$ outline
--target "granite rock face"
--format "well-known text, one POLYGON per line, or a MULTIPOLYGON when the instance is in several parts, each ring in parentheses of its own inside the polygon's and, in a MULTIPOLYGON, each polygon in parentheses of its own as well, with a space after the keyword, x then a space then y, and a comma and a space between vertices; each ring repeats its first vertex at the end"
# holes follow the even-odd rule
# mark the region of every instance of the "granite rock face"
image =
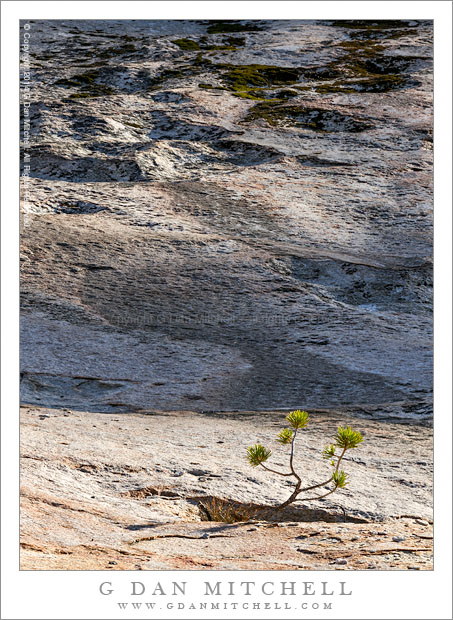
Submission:
POLYGON ((432 569, 432 555, 432 241, 432 22, 423 21, 31 21, 30 25, 31 99, 29 108, 30 142, 23 145, 31 159, 22 179, 21 292, 21 496, 21 561, 23 569, 432 569), (312 419, 296 457, 307 483, 317 482, 327 466, 320 453, 339 425, 350 424, 364 434, 364 443, 344 460, 352 484, 325 500, 294 505, 276 514, 272 507, 290 495, 285 480, 246 464, 245 448, 258 441, 273 448, 273 464, 284 466, 286 449, 274 443, 285 410, 307 408, 312 419), (214 510, 219 506, 244 516, 229 522, 214 510))
POLYGON ((365 435, 363 445, 349 452, 342 466, 350 476, 350 484, 324 500, 298 501, 280 512, 271 509, 291 495, 291 488, 286 479, 249 465, 245 459, 246 447, 259 440, 274 451, 268 465, 286 471, 289 448, 275 442, 284 417, 278 412, 253 412, 205 414, 187 411, 161 412, 122 415, 37 407, 22 407, 21 418, 21 569, 98 570, 201 570, 373 570, 432 569, 432 433, 425 426, 352 419, 345 411, 313 411, 311 421, 298 440, 295 465, 307 484, 317 483, 329 476, 330 467, 321 457, 321 449, 333 438, 338 424, 351 424, 365 435))
POLYGON ((431 411, 432 157, 432 22, 294 21, 261 22, 125 21, 31 21, 32 100, 31 105, 30 177, 23 180, 21 269, 22 317, 22 402, 103 412, 147 409, 207 411, 349 406, 376 417, 426 418, 431 411))

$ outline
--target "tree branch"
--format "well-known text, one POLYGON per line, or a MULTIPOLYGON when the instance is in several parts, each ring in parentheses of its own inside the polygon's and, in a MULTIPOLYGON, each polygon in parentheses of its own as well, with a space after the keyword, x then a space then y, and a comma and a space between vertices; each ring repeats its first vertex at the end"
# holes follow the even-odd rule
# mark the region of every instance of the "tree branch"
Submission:
POLYGON ((292 476, 294 475, 293 472, 286 473, 280 472, 276 470, 270 468, 266 466, 262 463, 259 464, 266 470, 283 476, 292 476))
POLYGON ((330 491, 323 495, 309 498, 298 498, 293 501, 310 501, 318 499, 321 499, 328 496, 336 491, 338 487, 336 486, 331 490, 330 491))
MULTIPOLYGON (((312 490, 326 485, 331 483, 333 479, 333 474, 327 481, 314 485, 304 488, 299 490, 299 494, 300 493, 312 490)), ((338 473, 338 471, 341 461, 343 458, 346 451, 346 448, 344 448, 341 454, 338 458, 337 463, 335 470, 335 473, 338 473)))

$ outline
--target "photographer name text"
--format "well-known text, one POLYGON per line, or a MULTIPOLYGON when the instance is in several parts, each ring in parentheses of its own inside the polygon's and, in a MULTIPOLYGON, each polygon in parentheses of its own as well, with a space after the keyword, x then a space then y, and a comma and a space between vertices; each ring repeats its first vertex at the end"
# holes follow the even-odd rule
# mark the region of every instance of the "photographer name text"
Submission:
POLYGON ((187 610, 240 609, 282 609, 286 610, 298 608, 303 609, 333 609, 328 597, 352 595, 352 591, 344 581, 337 583, 306 581, 266 581, 262 582, 242 581, 205 581, 195 586, 185 581, 173 581, 169 582, 157 581, 146 583, 142 581, 131 581, 116 588, 114 581, 105 581, 99 584, 99 593, 106 597, 114 595, 122 599, 116 603, 119 609, 143 610, 163 609, 187 610), (309 597, 324 597, 319 602, 309 597), (190 601, 180 601, 185 597, 189 597, 190 601), (240 602, 231 600, 240 596, 240 602), (253 597, 247 601, 242 597, 253 597), (262 598, 269 597, 268 602, 262 598), (212 597, 222 597, 220 600, 212 597))

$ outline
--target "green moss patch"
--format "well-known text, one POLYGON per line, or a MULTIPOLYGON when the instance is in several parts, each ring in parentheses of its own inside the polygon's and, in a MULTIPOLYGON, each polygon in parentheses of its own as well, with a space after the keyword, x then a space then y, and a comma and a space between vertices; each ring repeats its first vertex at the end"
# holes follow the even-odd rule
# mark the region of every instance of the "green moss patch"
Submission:
POLYGON ((71 94, 68 99, 77 99, 93 97, 98 97, 115 94, 115 90, 108 86, 102 84, 98 84, 95 80, 99 77, 99 71, 92 71, 62 79, 56 81, 55 84, 59 86, 70 87, 76 87, 81 90, 77 93, 71 94))
POLYGON ((76 75, 69 78, 64 78, 56 81, 54 84, 67 87, 78 87, 88 85, 92 85, 97 77, 99 76, 99 71, 93 71, 80 74, 76 75))
POLYGON ((256 101, 269 101, 270 99, 265 92, 254 90, 241 91, 235 92, 234 91, 233 96, 240 98, 256 101))
POLYGON ((176 39, 171 42, 175 44, 182 50, 186 50, 193 51, 200 50, 200 46, 197 42, 190 39, 184 38, 180 39, 176 39))
POLYGON ((235 51, 239 47, 245 45, 245 39, 241 37, 229 37, 225 38, 219 43, 209 43, 208 38, 206 37, 201 37, 199 42, 189 39, 178 39, 171 41, 174 43, 183 51, 235 51))
POLYGON ((245 39, 241 37, 228 37, 224 38, 220 44, 212 44, 205 42, 202 47, 202 49, 212 51, 235 51, 239 47, 243 47, 245 44, 245 39))
POLYGON ((378 57, 367 59, 364 63, 366 70, 370 73, 381 75, 386 75, 400 73, 406 71, 418 61, 426 61, 432 60, 428 57, 420 56, 395 56, 391 57, 387 56, 376 56, 378 57))
POLYGON ((214 45, 208 45, 202 48, 203 50, 210 51, 235 51, 237 47, 230 45, 216 45, 212 44, 214 45))
POLYGON ((396 39, 410 35, 419 24, 410 26, 408 21, 402 20, 336 20, 331 23, 332 26, 346 28, 351 39, 364 40, 375 40, 396 39))
POLYGON ((331 26, 353 29, 373 29, 371 30, 381 29, 381 30, 405 27, 406 28, 415 28, 418 26, 409 26, 410 21, 404 20, 335 20, 331 22, 331 26))
POLYGON ((157 76, 153 77, 149 86, 150 90, 155 90, 159 88, 166 82, 173 79, 181 78, 187 75, 187 71, 182 68, 175 70, 166 70, 157 76))
POLYGON ((232 46, 235 47, 241 47, 245 45, 245 38, 241 37, 227 37, 226 40, 226 45, 232 46))
POLYGON ((115 90, 107 86, 97 84, 92 87, 83 89, 78 93, 71 94, 68 99, 80 99, 84 98, 101 97, 116 94, 115 90))
POLYGON ((110 47, 103 51, 99 52, 98 57, 106 59, 111 58, 117 56, 128 55, 137 52, 137 48, 131 43, 127 43, 123 45, 118 47, 110 47))
POLYGON ((266 65, 251 64, 253 65, 217 65, 223 69, 227 69, 226 73, 224 73, 223 78, 232 89, 236 91, 242 91, 254 86, 265 87, 272 87, 278 85, 292 84, 298 81, 301 71, 301 69, 266 65))
POLYGON ((265 101, 279 99, 283 101, 298 94, 295 90, 286 89, 276 90, 282 86, 296 84, 304 69, 298 68, 254 64, 248 65, 214 64, 200 52, 189 63, 182 65, 176 70, 166 70, 153 80, 152 89, 157 88, 169 79, 180 78, 199 74, 207 71, 214 76, 221 79, 223 86, 215 86, 201 82, 199 88, 220 88, 228 90, 238 97, 258 101, 265 101))
POLYGON ((396 75, 389 76, 381 76, 357 80, 343 81, 336 81, 332 83, 319 85, 315 87, 316 92, 321 94, 340 93, 352 93, 365 92, 369 93, 386 92, 400 88, 408 84, 404 78, 396 75))
POLYGON ((338 47, 342 48, 351 54, 360 55, 360 57, 375 57, 378 53, 383 52, 385 48, 371 39, 367 39, 363 40, 351 40, 342 42, 338 44, 338 47))
POLYGON ((165 70, 160 74, 151 79, 150 90, 155 90, 161 87, 166 82, 169 80, 176 79, 198 75, 206 71, 212 72, 215 67, 209 59, 204 56, 200 51, 196 56, 191 58, 189 62, 181 65, 176 69, 165 70))
POLYGON ((344 56, 322 67, 304 70, 302 74, 305 79, 316 83, 307 88, 322 94, 340 93, 375 92, 387 92, 418 84, 418 82, 410 79, 405 75, 401 75, 420 57, 410 56, 386 56, 382 53, 385 47, 368 38, 363 40, 350 40, 339 43, 338 46, 346 52, 344 56))
MULTIPOLYGON (((222 86, 214 86, 201 81, 200 88, 223 88, 231 92, 234 96, 260 103, 282 103, 304 91, 313 90, 321 94, 344 93, 382 93, 418 84, 403 74, 418 57, 397 57, 384 55, 385 47, 372 39, 342 41, 338 46, 344 53, 341 57, 321 67, 284 67, 272 65, 253 64, 241 65, 226 63, 214 63, 209 60, 204 52, 220 49, 230 49, 230 44, 245 41, 240 37, 228 37, 219 44, 211 45, 208 36, 203 36, 199 40, 187 39, 178 39, 174 41, 183 51, 195 52, 189 61, 177 68, 168 70, 154 78, 151 88, 155 90, 168 80, 197 75, 206 74, 220 80, 222 86)), ((369 32, 364 26, 363 31, 369 32)))
POLYGON ((161 87, 166 82, 170 80, 183 78, 185 77, 197 75, 203 72, 211 63, 208 59, 204 58, 200 52, 191 62, 190 64, 181 65, 178 69, 173 69, 165 70, 160 74, 151 79, 150 90, 155 90, 161 87))
POLYGON ((306 128, 317 131, 330 132, 338 132, 342 131, 351 132, 358 132, 373 128, 371 124, 365 121, 348 116, 334 110, 327 110, 316 108, 308 108, 295 105, 291 106, 278 103, 263 102, 252 107, 243 122, 252 122, 256 120, 262 119, 272 126, 282 126, 306 128))
POLYGON ((222 20, 218 21, 210 21, 207 30, 209 34, 225 33, 248 32, 252 32, 261 31, 264 29, 256 22, 252 22, 242 23, 238 21, 222 20))
POLYGON ((264 102, 284 102, 300 94, 299 91, 287 89, 270 91, 265 89, 260 90, 250 90, 233 92, 233 96, 245 99, 264 102))
POLYGON ((312 81, 337 79, 344 76, 344 72, 336 64, 332 63, 326 66, 304 69, 303 74, 302 73, 304 79, 312 81))
POLYGON ((299 93, 297 90, 289 89, 283 89, 275 93, 275 97, 279 99, 289 99, 299 95, 299 93))

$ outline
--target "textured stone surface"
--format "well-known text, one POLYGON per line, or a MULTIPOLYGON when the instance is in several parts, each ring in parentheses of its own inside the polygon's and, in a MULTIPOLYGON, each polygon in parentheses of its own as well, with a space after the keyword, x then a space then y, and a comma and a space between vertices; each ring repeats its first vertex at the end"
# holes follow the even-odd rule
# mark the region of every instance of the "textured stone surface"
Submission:
MULTIPOLYGON (((22 568, 90 569, 287 568, 367 569, 432 567, 432 454, 430 421, 432 404, 432 22, 289 21, 218 23, 198 21, 32 21, 30 177, 22 179, 21 293, 22 509, 22 568), (245 511, 250 503, 271 506, 290 495, 282 479, 250 468, 244 459, 245 447, 259 440, 274 447, 285 409, 308 408, 313 419, 296 458, 309 482, 327 467, 319 455, 339 424, 351 423, 365 434, 365 442, 345 463, 352 484, 330 499, 276 513, 261 509, 249 523, 215 523, 200 505, 211 499, 245 511)), ((283 464, 282 449, 272 456, 274 464, 283 464)))
POLYGON ((239 25, 239 33, 216 32, 231 28, 199 22, 34 22, 31 163, 28 199, 23 203, 22 268, 22 399, 25 403, 108 411, 128 411, 142 408, 214 410, 380 405, 387 416, 425 417, 431 410, 432 101, 431 22, 362 23, 278 21, 239 25))
POLYGON ((343 412, 312 412, 312 420, 298 443, 296 467, 308 485, 329 477, 329 467, 321 458, 321 450, 332 438, 339 423, 350 423, 364 434, 364 443, 345 458, 344 467, 352 479, 348 487, 323 500, 296 503, 279 513, 268 508, 287 498, 291 490, 285 479, 247 464, 245 456, 247 446, 260 440, 275 452, 268 463, 286 470, 288 449, 274 441, 284 416, 275 412, 230 413, 209 415, 186 411, 120 415, 23 407, 21 413, 21 514, 22 568, 97 569, 185 569, 216 568, 220 569, 371 568, 432 568, 432 445, 430 428, 350 418, 343 412), (210 505, 211 499, 231 500, 253 521, 246 523, 210 522, 200 504, 210 505), (267 508, 247 509, 249 503, 267 508), (336 559, 347 559, 347 564, 337 564, 336 559))

